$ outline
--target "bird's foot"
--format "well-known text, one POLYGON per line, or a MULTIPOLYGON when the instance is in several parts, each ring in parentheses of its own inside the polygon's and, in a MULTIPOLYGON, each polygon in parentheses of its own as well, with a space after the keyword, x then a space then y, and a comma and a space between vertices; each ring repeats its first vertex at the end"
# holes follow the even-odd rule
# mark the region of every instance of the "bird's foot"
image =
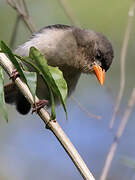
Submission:
POLYGON ((10 77, 10 79, 15 80, 18 76, 19 78, 19 74, 17 70, 18 69, 14 69, 11 74, 10 77))
POLYGON ((42 108, 47 105, 48 105, 48 100, 39 100, 35 105, 32 111, 32 113, 37 112, 42 108))

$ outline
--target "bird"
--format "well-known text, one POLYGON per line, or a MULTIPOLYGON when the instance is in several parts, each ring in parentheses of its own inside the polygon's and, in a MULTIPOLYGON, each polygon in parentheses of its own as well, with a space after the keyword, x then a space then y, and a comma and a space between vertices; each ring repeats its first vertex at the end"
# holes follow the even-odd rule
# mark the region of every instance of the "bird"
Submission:
MULTIPOLYGON (((50 25, 43 28, 36 32, 24 43, 16 48, 14 52, 21 56, 29 56, 29 49, 33 46, 39 50, 45 57, 47 61, 48 65, 52 66, 57 67, 63 72, 63 75, 67 83, 68 91, 68 97, 74 91, 81 74, 82 73, 88 74, 92 74, 96 75, 96 76, 102 86, 104 82, 105 73, 110 67, 112 63, 114 55, 113 48, 110 41, 102 34, 94 31, 90 29, 85 29, 73 26, 66 25, 60 24, 56 24, 54 25, 50 25)), ((14 82, 8 84, 4 86, 5 95, 5 99, 6 103, 15 105, 18 112, 24 115, 28 113, 31 109, 31 105, 19 90, 16 86, 14 82)), ((49 100, 49 93, 47 88, 40 76, 38 76, 37 85, 37 96, 41 99, 49 100)))

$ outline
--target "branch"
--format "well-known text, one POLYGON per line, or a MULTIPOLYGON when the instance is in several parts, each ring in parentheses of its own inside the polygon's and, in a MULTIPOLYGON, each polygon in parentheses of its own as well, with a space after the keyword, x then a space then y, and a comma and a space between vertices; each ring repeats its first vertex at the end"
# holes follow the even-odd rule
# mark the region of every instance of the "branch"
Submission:
POLYGON ((88 110, 83 107, 83 105, 81 105, 81 103, 73 96, 71 96, 71 98, 80 109, 90 118, 97 118, 95 119, 100 120, 102 117, 99 115, 94 114, 88 111, 88 110))
POLYGON ((120 78, 120 87, 116 102, 114 108, 113 115, 112 113, 112 118, 110 124, 110 129, 112 129, 116 118, 116 115, 119 110, 120 105, 123 95, 125 84, 125 64, 127 52, 128 44, 131 30, 133 18, 134 17, 135 1, 134 1, 130 9, 129 10, 128 17, 129 15, 128 20, 128 22, 124 37, 123 44, 121 52, 120 65, 120 73, 121 71, 120 78))
POLYGON ((28 28, 31 33, 35 32, 36 30, 36 29, 29 15, 26 5, 24 0, 20 1, 21 3, 20 5, 19 1, 13 0, 7 0, 8 4, 14 9, 17 11, 18 15, 22 17, 22 19, 28 28))
MULTIPOLYGON (((77 168, 82 176, 85 180, 95 180, 95 179, 89 170, 84 162, 75 148, 72 144, 69 139, 56 121, 57 120, 50 120, 50 114, 46 110, 42 108, 38 113, 38 114, 46 125, 53 133, 59 141, 77 168)), ((30 103, 33 107, 34 102, 33 98, 26 84, 18 77, 17 77, 15 81, 15 83, 26 98, 30 103)), ((15 68, 12 63, 7 57, 4 53, 0 53, 0 65, 2 66, 9 76, 11 76, 12 73, 15 68)), ((35 99, 37 103, 38 102, 38 98, 36 97, 35 99)))
POLYGON ((128 119, 131 113, 133 107, 135 103, 135 88, 133 88, 130 98, 128 102, 128 104, 123 117, 120 124, 116 134, 114 138, 114 141, 111 146, 105 162, 105 164, 101 175, 100 180, 106 180, 107 175, 109 171, 112 161, 113 158, 118 145, 119 140, 123 133, 125 128, 128 121, 128 119))
MULTIPOLYGON (((68 154, 71 159, 77 168, 84 179, 89 180, 95 180, 95 179, 87 167, 77 151, 68 138, 64 132, 56 121, 50 121, 50 115, 46 110, 42 108, 38 113, 41 118, 48 128, 52 131, 63 147, 68 154)), ((24 22, 30 31, 30 32, 34 32, 35 31, 35 27, 34 27, 28 12, 26 4, 24 0, 22 0, 23 7, 16 2, 12 0, 7 0, 8 4, 18 12, 18 17, 22 17, 24 22)), ((18 77, 15 81, 16 85, 18 86, 20 90, 31 104, 33 106, 34 103, 33 98, 26 84, 19 78, 18 77)), ((1 61, 0 63, 1 65, 9 75, 10 76, 14 68, 13 64, 10 61, 4 54, 0 53, 0 57, 1 61)), ((14 32, 12 37, 13 39, 11 42, 15 39, 14 34, 15 34, 14 32)), ((16 31, 16 25, 17 27, 16 23, 15 26, 14 31, 16 31)), ((36 101, 37 103, 38 99, 36 96, 36 101)))

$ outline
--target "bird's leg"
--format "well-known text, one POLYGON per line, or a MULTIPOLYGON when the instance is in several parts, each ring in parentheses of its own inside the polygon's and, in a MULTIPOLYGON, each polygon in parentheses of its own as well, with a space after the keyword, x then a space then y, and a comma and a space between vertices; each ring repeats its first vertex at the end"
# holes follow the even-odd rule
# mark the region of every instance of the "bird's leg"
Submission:
POLYGON ((36 102, 33 108, 32 113, 37 112, 42 108, 47 105, 48 105, 48 100, 38 100, 40 101, 36 102))
POLYGON ((10 79, 15 80, 18 76, 19 78, 19 74, 17 70, 18 69, 14 69, 11 74, 10 77, 10 79))

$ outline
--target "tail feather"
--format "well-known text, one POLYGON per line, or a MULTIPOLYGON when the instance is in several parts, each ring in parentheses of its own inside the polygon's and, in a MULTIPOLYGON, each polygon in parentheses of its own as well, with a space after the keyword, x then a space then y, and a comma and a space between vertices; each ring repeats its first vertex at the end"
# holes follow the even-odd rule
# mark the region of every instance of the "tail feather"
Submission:
POLYGON ((16 108, 18 112, 24 115, 28 113, 30 111, 31 107, 30 103, 27 100, 19 90, 16 86, 15 83, 11 82, 13 83, 10 83, 4 86, 5 100, 6 103, 11 104, 15 104, 16 108))
POLYGON ((8 83, 10 84, 6 84, 4 87, 5 99, 6 103, 13 104, 16 102, 16 98, 18 93, 18 90, 15 84, 16 83, 8 83))

